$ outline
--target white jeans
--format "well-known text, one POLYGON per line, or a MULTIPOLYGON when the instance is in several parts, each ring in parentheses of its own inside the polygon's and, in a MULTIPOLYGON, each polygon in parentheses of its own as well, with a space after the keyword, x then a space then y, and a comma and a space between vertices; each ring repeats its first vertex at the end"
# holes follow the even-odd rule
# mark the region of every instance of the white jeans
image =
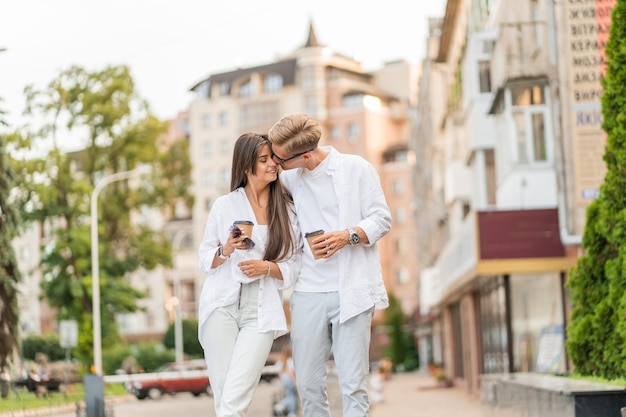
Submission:
POLYGON ((272 346, 275 332, 259 333, 257 319, 259 281, 242 285, 239 301, 231 305, 214 310, 209 316, 202 328, 200 336, 208 369, 209 378, 213 391, 216 417, 243 417, 251 401, 259 382, 262 371, 272 346))
POLYGON ((291 334, 292 346, 298 392, 301 398, 305 417, 329 417, 330 413, 326 389, 327 385, 326 365, 332 349, 343 399, 343 417, 362 417, 369 416, 368 382, 369 370, 369 349, 371 333, 371 323, 374 307, 342 323, 339 322, 339 292, 318 293, 294 292, 291 297, 291 307, 292 323, 291 334))

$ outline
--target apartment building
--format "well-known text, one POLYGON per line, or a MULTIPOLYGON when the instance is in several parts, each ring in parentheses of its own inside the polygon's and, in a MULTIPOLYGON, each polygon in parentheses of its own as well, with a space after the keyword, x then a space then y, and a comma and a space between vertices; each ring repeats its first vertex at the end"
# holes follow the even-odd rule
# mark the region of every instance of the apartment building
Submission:
MULTIPOLYGON (((415 104, 416 69, 406 61, 389 62, 376 71, 368 72, 354 59, 334 52, 319 41, 311 23, 305 43, 290 54, 262 65, 240 68, 210 75, 192 87, 195 97, 189 108, 189 120, 193 174, 193 190, 196 200, 192 215, 193 223, 193 240, 196 248, 201 240, 205 222, 212 204, 216 198, 229 191, 232 150, 235 140, 245 131, 266 132, 282 115, 298 112, 306 113, 318 120, 322 127, 321 146, 330 145, 343 152, 361 155, 375 165, 378 170, 395 222, 391 232, 383 240, 380 245, 384 276, 388 289, 394 292, 409 315, 415 310, 417 301, 417 268, 411 256, 415 252, 413 218, 407 198, 413 193, 410 175, 412 169, 408 146, 410 131, 410 108, 415 104)), ((196 276, 196 293, 198 293, 204 278, 199 271, 196 276)))
POLYGON ((570 369, 564 346, 569 308, 565 287, 568 271, 580 253, 585 208, 596 195, 604 173, 602 155, 604 144, 599 115, 600 77, 603 40, 597 41, 599 29, 590 34, 578 27, 606 28, 611 8, 601 1, 602 13, 586 12, 597 7, 594 1, 558 3, 542 0, 448 0, 440 30, 431 30, 432 52, 425 61, 420 87, 428 86, 428 93, 420 91, 420 102, 445 92, 445 108, 419 103, 428 108, 416 131, 427 136, 411 138, 417 154, 433 153, 432 166, 416 171, 415 182, 432 184, 433 208, 429 214, 441 219, 441 228, 422 238, 420 245, 437 256, 420 274, 422 316, 419 332, 424 360, 443 364, 446 375, 474 395, 479 392, 479 374, 527 371, 562 372, 570 369))

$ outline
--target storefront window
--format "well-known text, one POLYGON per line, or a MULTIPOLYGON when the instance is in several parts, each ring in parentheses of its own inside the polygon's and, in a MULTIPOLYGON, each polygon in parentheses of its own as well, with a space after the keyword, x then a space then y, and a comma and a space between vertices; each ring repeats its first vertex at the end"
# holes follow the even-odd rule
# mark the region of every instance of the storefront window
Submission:
POLYGON ((538 357, 542 363, 549 354, 550 372, 565 372, 564 349, 562 342, 559 349, 554 350, 554 346, 548 346, 542 338, 550 337, 551 344, 559 340, 558 333, 553 332, 555 328, 560 328, 562 341, 563 309, 560 274, 555 272, 540 274, 514 274, 510 276, 511 300, 511 316, 513 341, 514 371, 521 372, 546 371, 546 369, 537 369, 537 363, 538 357))
POLYGON ((509 372, 509 350, 507 326, 507 314, 506 303, 507 281, 503 276, 493 276, 491 277, 481 277, 480 282, 480 312, 482 331, 483 357, 483 373, 504 373, 509 372))

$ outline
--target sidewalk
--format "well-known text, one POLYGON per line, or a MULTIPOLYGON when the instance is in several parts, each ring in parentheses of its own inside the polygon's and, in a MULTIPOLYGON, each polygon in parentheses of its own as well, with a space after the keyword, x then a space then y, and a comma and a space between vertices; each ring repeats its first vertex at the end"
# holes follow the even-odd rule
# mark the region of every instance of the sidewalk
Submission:
POLYGON ((437 386, 432 376, 427 373, 417 372, 395 373, 384 385, 384 402, 373 406, 371 412, 371 417, 417 417, 421 416, 436 417, 484 417, 493 415, 493 410, 482 404, 479 399, 470 397, 463 389, 455 387, 447 388, 437 386))

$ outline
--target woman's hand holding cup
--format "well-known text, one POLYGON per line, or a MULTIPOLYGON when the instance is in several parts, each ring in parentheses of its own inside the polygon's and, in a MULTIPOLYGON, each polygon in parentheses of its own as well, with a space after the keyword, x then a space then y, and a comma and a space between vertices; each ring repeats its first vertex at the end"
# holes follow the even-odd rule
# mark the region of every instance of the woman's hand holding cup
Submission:
POLYGON ((229 256, 237 249, 245 249, 247 245, 243 240, 249 237, 242 233, 238 230, 234 230, 229 233, 227 241, 223 246, 222 252, 224 256, 229 256))

